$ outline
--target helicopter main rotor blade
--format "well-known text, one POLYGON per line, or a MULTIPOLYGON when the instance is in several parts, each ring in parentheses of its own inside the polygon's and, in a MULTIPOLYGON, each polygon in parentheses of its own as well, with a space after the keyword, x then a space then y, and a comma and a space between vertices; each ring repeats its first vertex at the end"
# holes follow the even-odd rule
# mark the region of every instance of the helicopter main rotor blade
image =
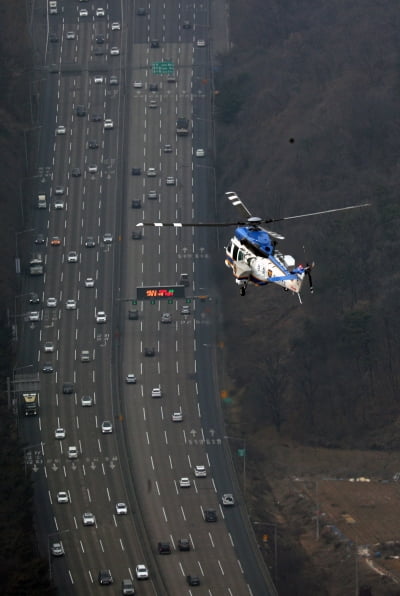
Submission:
POLYGON ((234 207, 236 207, 244 217, 249 218, 251 217, 251 214, 247 207, 245 206, 243 202, 239 197, 236 192, 232 191, 227 191, 229 192, 225 192, 225 195, 234 207))
POLYGON ((372 204, 370 203, 365 203, 361 204, 353 205, 350 206, 315 212, 286 217, 271 219, 262 220, 262 223, 272 223, 276 222, 289 220, 303 218, 312 216, 332 213, 361 208, 368 207, 372 204))

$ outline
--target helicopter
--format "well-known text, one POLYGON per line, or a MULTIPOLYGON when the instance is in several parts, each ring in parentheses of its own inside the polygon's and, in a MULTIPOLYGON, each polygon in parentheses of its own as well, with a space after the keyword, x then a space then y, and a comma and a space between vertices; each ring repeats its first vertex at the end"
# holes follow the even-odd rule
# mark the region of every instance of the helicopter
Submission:
POLYGON ((266 224, 356 209, 370 206, 370 203, 366 203, 286 217, 264 219, 252 215, 235 191, 227 191, 225 196, 246 220, 242 221, 219 223, 212 222, 208 223, 187 223, 173 222, 169 223, 155 222, 146 222, 138 223, 137 227, 149 226, 164 227, 221 227, 236 226, 234 234, 225 248, 226 254, 225 265, 231 269, 241 296, 245 296, 248 284, 259 286, 273 283, 279 285, 287 292, 289 291, 297 295, 301 304, 300 292, 304 281, 308 277, 310 293, 314 293, 311 273, 314 263, 304 265, 295 263, 295 259, 290 255, 281 253, 277 248, 278 241, 285 240, 283 236, 271 230, 263 228, 261 224, 266 224))

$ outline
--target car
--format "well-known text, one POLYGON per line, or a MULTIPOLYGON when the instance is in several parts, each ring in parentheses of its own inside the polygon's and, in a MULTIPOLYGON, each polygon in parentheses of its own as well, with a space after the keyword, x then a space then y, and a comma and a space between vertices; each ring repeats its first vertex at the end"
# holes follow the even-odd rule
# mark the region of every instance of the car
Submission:
POLYGON ((188 305, 183 305, 181 308, 181 314, 184 315, 190 315, 190 306, 188 305))
POLYGON ((97 84, 102 84, 104 81, 104 77, 101 75, 96 75, 94 78, 94 83, 97 84))
POLYGON ((154 398, 158 398, 162 397, 162 392, 160 387, 156 387, 152 389, 151 393, 151 397, 154 398))
POLYGON ((125 378, 125 382, 128 384, 136 384, 137 380, 135 374, 131 373, 129 373, 125 378))
POLYGON ((54 343, 51 341, 46 341, 43 346, 45 354, 46 353, 50 353, 54 352, 55 346, 54 348, 54 343))
POLYGON ((107 317, 105 312, 103 311, 97 311, 96 315, 95 316, 96 323, 106 323, 107 321, 107 317))
POLYGON ((203 465, 196 465, 194 469, 194 473, 195 477, 205 477, 207 476, 207 472, 205 466, 203 465))
POLYGON ((140 199, 133 199, 131 202, 131 207, 135 209, 140 209, 142 205, 140 199))
POLYGON ((95 140, 90 140, 88 143, 88 148, 91 149, 95 149, 99 148, 99 143, 95 140))
POLYGON ((132 232, 132 236, 131 234, 132 239, 138 240, 142 238, 142 230, 140 229, 134 229, 132 232))
POLYGON ((170 313, 163 313, 161 317, 161 323, 166 324, 170 324, 172 321, 172 317, 170 313))
POLYGON ((150 43, 150 47, 153 48, 159 48, 160 46, 160 44, 158 39, 152 39, 150 43))
POLYGON ((150 100, 148 105, 150 109, 154 109, 158 107, 158 103, 157 100, 153 99, 150 100))
POLYGON ((134 595, 135 593, 133 583, 131 579, 123 579, 121 585, 122 594, 127 596, 130 595, 134 595))
POLYGON ((143 564, 138 564, 136 567, 135 571, 137 579, 141 580, 142 579, 148 579, 149 575, 149 573, 147 567, 143 564))
POLYGON ((96 47, 94 51, 95 56, 103 56, 105 53, 104 49, 101 47, 96 47))
POLYGON ((80 357, 80 361, 83 362, 90 362, 91 359, 90 352, 89 350, 81 350, 80 357))
POLYGON ((103 242, 107 244, 109 244, 113 242, 113 237, 111 233, 105 233, 103 236, 103 242))
POLYGON ((65 192, 65 187, 60 185, 55 187, 55 195, 63 195, 65 192))
POLYGON ((86 9, 80 9, 79 12, 79 16, 82 17, 87 17, 88 15, 88 10, 86 9))
POLYGON ((216 511, 213 509, 205 509, 204 512, 204 519, 205 521, 210 523, 217 522, 218 519, 216 511))
POLYGON ((198 39, 196 44, 198 48, 199 47, 205 47, 206 45, 206 44, 205 40, 201 39, 198 39))
POLYGON ((59 427, 55 429, 55 434, 54 432, 55 439, 60 440, 65 439, 66 435, 66 432, 64 428, 60 427, 59 427))
POLYGON ((188 273, 181 273, 180 276, 179 280, 179 284, 184 286, 187 287, 189 286, 189 277, 188 273))
POLYGON ((86 288, 90 288, 94 287, 95 283, 95 282, 94 278, 88 277, 86 278, 85 279, 84 284, 86 288))
POLYGON ((96 243, 94 238, 90 236, 88 236, 85 241, 85 247, 90 248, 92 248, 96 246, 96 243))
POLYGON ((109 82, 110 86, 117 86, 119 85, 119 81, 117 76, 113 75, 111 77, 110 75, 109 82))
POLYGON ((110 50, 110 55, 112 56, 116 56, 120 55, 120 50, 119 48, 114 46, 110 50))
POLYGON ((136 176, 141 175, 141 168, 135 167, 134 166, 131 170, 132 175, 136 176))
POLYGON ((191 482, 189 478, 187 477, 182 477, 181 479, 180 477, 179 484, 180 488, 190 488, 191 486, 191 482))
POLYGON ((138 320, 139 318, 139 313, 138 309, 130 309, 128 312, 128 319, 131 320, 138 320))
POLYGON ((72 177, 80 177, 81 175, 81 169, 76 167, 72 169, 71 174, 72 177))
POLYGON ((111 585, 113 582, 113 578, 110 570, 108 569, 106 570, 100 570, 98 574, 98 581, 100 585, 111 585))
POLYGON ((174 185, 176 184, 176 180, 175 177, 170 176, 166 178, 166 185, 174 185))
POLYGON ((93 513, 89 512, 85 512, 82 516, 82 521, 84 526, 91 526, 95 525, 95 517, 93 513))
POLYGON ((156 83, 150 83, 149 86, 149 90, 150 92, 154 92, 158 91, 158 84, 156 83))
POLYGON ((137 16, 145 16, 146 14, 146 9, 144 8, 137 8, 136 12, 137 16))
POLYGON ((182 28, 185 29, 191 29, 191 23, 187 20, 186 19, 183 23, 182 28))
POLYGON ((67 492, 65 491, 59 491, 56 496, 57 502, 58 503, 68 503, 69 501, 69 497, 67 492))
POLYGON ((68 458, 71 459, 77 459, 78 457, 78 450, 76 446, 69 446, 68 449, 68 458))
POLYGON ((127 515, 128 511, 127 506, 125 503, 121 502, 116 504, 116 514, 119 515, 127 515))
POLYGON ((172 146, 169 144, 165 144, 163 147, 163 152, 166 153, 171 153, 172 151, 172 146))
POLYGON ((227 507, 234 506, 235 503, 233 495, 230 493, 226 493, 222 495, 221 501, 223 506, 227 507))
POLYGON ((69 251, 67 255, 67 262, 70 263, 77 263, 78 261, 78 253, 75 251, 69 251))
POLYGON ((68 31, 66 34, 66 39, 69 40, 74 40, 76 36, 74 31, 68 31))
POLYGON ((51 554, 56 557, 63 556, 65 553, 63 546, 61 542, 56 542, 52 544, 50 550, 51 550, 51 554))
POLYGON ((77 105, 76 109, 76 113, 78 117, 84 117, 86 114, 86 110, 84 106, 82 105, 77 105))
POLYGON ((35 238, 34 243, 36 245, 40 245, 45 244, 45 238, 43 234, 37 234, 35 238))
POLYGON ((56 129, 56 135, 65 135, 66 133, 66 127, 63 125, 59 125, 56 129))
POLYGON ((158 542, 157 548, 159 554, 171 554, 171 547, 169 542, 158 542))
POLYGON ((57 246, 61 245, 61 239, 57 236, 53 236, 50 242, 50 245, 53 246, 57 246))
POLYGON ((28 321, 33 322, 41 321, 40 320, 40 312, 38 311, 30 311, 28 314, 28 321))
POLYGON ((96 35, 96 43, 100 45, 104 44, 105 40, 105 38, 104 34, 98 34, 100 35, 96 35))
POLYGON ((178 549, 181 551, 190 551, 191 548, 189 539, 185 538, 182 538, 178 540, 178 549))
POLYGON ((141 81, 134 81, 133 86, 135 88, 142 88, 143 86, 143 82, 141 81))
POLYGON ((179 422, 183 420, 183 414, 180 410, 179 412, 175 412, 173 413, 171 418, 173 422, 179 422))
POLYGON ((81 396, 81 406, 84 407, 91 407, 93 404, 93 400, 92 396, 85 395, 87 396, 81 396))
POLYGON ((104 17, 105 15, 105 10, 102 8, 97 8, 95 13, 97 17, 104 17))
POLYGON ((57 299, 54 297, 48 297, 46 301, 46 306, 50 308, 54 308, 57 307, 57 299))
POLYGON ((98 166, 95 164, 92 164, 88 165, 88 172, 91 174, 97 173, 98 171, 98 166))
MULTIPOLYGON (((91 119, 92 122, 101 122, 103 119, 102 115, 97 113, 93 113, 95 114, 92 114, 91 119)), ((102 50, 101 53, 103 53, 102 50)))
POLYGON ((204 157, 205 155, 205 150, 201 148, 198 148, 195 153, 196 157, 204 157))
POLYGON ((50 362, 45 362, 42 367, 42 372, 46 374, 49 374, 54 372, 54 368, 52 363, 50 362))
POLYGON ((155 355, 155 351, 154 347, 146 347, 144 350, 144 355, 147 357, 153 357, 155 355))
POLYGON ((111 29, 112 31, 117 30, 121 30, 121 24, 118 22, 112 22, 111 27, 111 29))
POLYGON ((104 122, 104 129, 112 129, 114 128, 114 124, 112 119, 105 119, 104 122))
POLYGON ((154 167, 149 167, 151 168, 148 168, 146 173, 147 177, 152 177, 156 176, 156 171, 154 167))
POLYGON ((113 427, 111 422, 109 421, 103 421, 101 425, 101 432, 104 434, 109 434, 113 432, 113 427))
POLYGON ((64 382, 62 388, 63 395, 64 394, 72 394, 74 391, 74 383, 70 382, 64 382))
POLYGON ((199 586, 200 584, 200 580, 198 576, 196 576, 188 575, 186 579, 189 586, 199 586))
POLYGON ((29 303, 32 304, 38 304, 40 303, 40 299, 37 293, 33 293, 33 291, 30 295, 29 299, 29 303))
POLYGON ((57 209, 64 209, 64 200, 59 198, 57 198, 54 203, 54 208, 57 209))
POLYGON ((176 76, 173 74, 167 76, 167 82, 170 83, 175 83, 176 81, 176 76))
POLYGON ((158 194, 156 190, 150 190, 148 193, 147 198, 150 200, 157 200, 158 198, 158 194))

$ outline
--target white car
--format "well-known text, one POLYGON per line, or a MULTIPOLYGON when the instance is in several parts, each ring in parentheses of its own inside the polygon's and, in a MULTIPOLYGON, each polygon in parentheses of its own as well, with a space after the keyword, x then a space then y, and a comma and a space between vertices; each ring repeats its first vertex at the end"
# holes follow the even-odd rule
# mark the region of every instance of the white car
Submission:
POLYGON ((51 341, 46 341, 44 344, 44 352, 46 353, 50 353, 54 352, 54 343, 51 341))
POLYGON ((68 503, 69 501, 68 493, 65 491, 59 491, 57 494, 57 502, 60 503, 68 503))
POLYGON ((194 473, 195 477, 206 477, 207 475, 206 469, 204 465, 196 465, 194 469, 194 473))
POLYGON ((38 311, 30 311, 28 314, 28 320, 32 322, 35 322, 40 320, 40 312, 38 311))
POLYGON ((66 436, 66 432, 64 428, 63 428, 60 427, 55 429, 55 434, 54 432, 55 439, 61 440, 65 438, 66 436))
POLYGON ((149 573, 147 567, 143 564, 138 564, 135 570, 137 579, 148 579, 149 575, 149 573))
POLYGON ((180 488, 187 488, 191 487, 191 482, 189 478, 187 477, 182 477, 181 479, 180 477, 179 484, 180 488))
POLYGON ((206 44, 205 40, 201 39, 198 39, 197 42, 197 47, 205 47, 206 45, 206 44))
POLYGON ((55 191, 55 195, 63 195, 65 193, 65 189, 64 186, 56 186, 55 191))
POLYGON ((151 393, 151 397, 154 398, 158 398, 162 397, 162 392, 160 387, 156 387, 152 389, 151 393))
POLYGON ((86 9, 80 9, 79 12, 79 16, 82 17, 87 17, 88 15, 88 10, 86 9))
POLYGON ((175 422, 179 422, 183 420, 183 415, 181 411, 177 412, 174 412, 172 415, 172 421, 175 422))
POLYGON ((61 542, 55 542, 57 543, 53 543, 51 547, 51 554, 56 557, 63 556, 65 553, 63 546, 61 542))
POLYGON ((120 55, 120 49, 117 47, 112 47, 110 51, 110 55, 112 56, 116 56, 120 55))
POLYGON ((147 177, 154 177, 156 176, 156 172, 155 168, 151 167, 152 168, 148 168, 146 173, 147 177))
POLYGON ((96 319, 96 323, 106 323, 107 319, 106 313, 103 311, 97 311, 95 319, 96 319))
POLYGON ((109 421, 103 421, 101 425, 101 432, 104 434, 108 434, 113 432, 113 427, 111 422, 109 421))
POLYGON ((112 119, 105 119, 104 122, 104 129, 112 129, 114 128, 114 124, 112 119))
POLYGON ((68 31, 66 34, 66 39, 69 40, 74 40, 76 36, 74 31, 68 31))
POLYGON ((65 135, 66 133, 66 127, 62 125, 59 125, 56 129, 56 135, 65 135))
POLYGON ((113 242, 113 237, 111 233, 105 233, 103 236, 103 242, 109 244, 113 242))
POLYGON ((96 164, 92 164, 88 166, 88 172, 92 174, 97 173, 98 171, 98 166, 96 164))
POLYGON ((77 459, 78 457, 78 451, 76 446, 69 446, 68 449, 68 458, 71 459, 77 459))
POLYGON ((121 24, 118 22, 113 22, 111 25, 111 29, 112 31, 117 30, 121 30, 121 24))
POLYGON ((99 17, 104 17, 105 15, 105 10, 102 8, 97 8, 96 11, 96 16, 99 17))
POLYGON ((88 277, 86 278, 85 279, 84 284, 86 288, 90 288, 94 287, 95 283, 94 278, 88 277))
POLYGON ((94 78, 94 83, 97 84, 102 84, 104 81, 104 77, 101 75, 96 75, 94 78))
POLYGON ((119 515, 125 515, 128 513, 127 506, 126 504, 121 502, 116 504, 116 514, 119 515))
POLYGON ((90 512, 85 512, 82 516, 82 521, 84 526, 91 526, 95 525, 96 520, 95 519, 95 515, 90 512))
POLYGON ((205 150, 201 148, 200 148, 198 149, 197 149, 195 153, 196 157, 205 157, 205 150))
POLYGON ((142 88, 143 86, 143 82, 141 81, 134 81, 133 86, 135 88, 142 88))
POLYGON ((78 253, 75 251, 69 251, 67 257, 67 262, 70 263, 77 263, 78 261, 78 253))
POLYGON ((137 380, 135 374, 131 373, 126 376, 125 381, 128 384, 136 384, 137 380))
POLYGON ((57 306, 57 299, 54 297, 49 297, 48 299, 47 297, 46 303, 47 307, 52 308, 56 308, 57 306))
POLYGON ((65 304, 66 311, 67 310, 76 310, 77 306, 77 304, 76 300, 72 299, 68 299, 65 304))
POLYGON ((235 503, 233 495, 230 493, 225 493, 227 494, 223 494, 221 499, 222 505, 226 507, 233 506, 234 506, 234 502, 235 503))
POLYGON ((82 396, 81 401, 81 406, 84 407, 91 407, 93 404, 93 400, 92 396, 82 396))
POLYGON ((55 200, 54 204, 54 208, 57 209, 64 209, 64 200, 59 198, 55 200))
POLYGON ((176 184, 176 180, 175 177, 170 176, 166 178, 166 185, 174 185, 176 184))

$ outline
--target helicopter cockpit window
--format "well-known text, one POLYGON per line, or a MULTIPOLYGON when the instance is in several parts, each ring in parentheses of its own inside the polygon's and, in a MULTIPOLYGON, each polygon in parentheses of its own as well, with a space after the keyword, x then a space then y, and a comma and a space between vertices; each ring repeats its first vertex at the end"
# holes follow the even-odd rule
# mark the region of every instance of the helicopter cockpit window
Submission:
POLYGON ((237 260, 238 248, 235 244, 233 247, 232 256, 233 260, 237 260))
POLYGON ((244 254, 240 249, 238 252, 237 259, 235 259, 239 261, 244 260, 244 254))

